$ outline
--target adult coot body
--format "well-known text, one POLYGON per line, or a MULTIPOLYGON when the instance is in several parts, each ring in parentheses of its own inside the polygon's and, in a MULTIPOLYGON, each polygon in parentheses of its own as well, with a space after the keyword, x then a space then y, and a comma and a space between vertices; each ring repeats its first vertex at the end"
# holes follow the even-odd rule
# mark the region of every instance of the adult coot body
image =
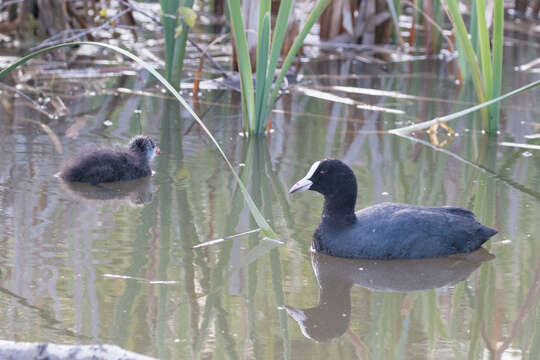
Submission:
POLYGON ((138 135, 131 140, 128 149, 100 149, 87 152, 74 159, 63 168, 60 173, 60 177, 66 181, 75 182, 81 182, 93 184, 132 180, 143 177, 149 176, 153 173, 150 167, 150 162, 156 154, 160 154, 160 149, 150 137, 142 135, 138 135))
POLYGON ((321 221, 313 237, 313 250, 337 257, 379 259, 420 258, 441 257, 453 254, 470 252, 477 249, 498 231, 476 222, 475 215, 468 210, 457 207, 428 207, 394 203, 382 203, 354 212, 357 195, 357 184, 353 171, 343 162, 333 159, 327 159, 313 164, 306 176, 295 184, 288 192, 293 193, 308 190, 314 190, 324 195, 324 207, 321 221))

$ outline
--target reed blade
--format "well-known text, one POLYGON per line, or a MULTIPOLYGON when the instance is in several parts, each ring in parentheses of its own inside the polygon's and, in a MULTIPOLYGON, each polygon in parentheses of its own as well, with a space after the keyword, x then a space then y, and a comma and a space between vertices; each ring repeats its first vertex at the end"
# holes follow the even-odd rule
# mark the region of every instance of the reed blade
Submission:
POLYGON ((250 58, 245 29, 241 12, 239 0, 228 0, 228 3, 231 25, 237 52, 237 58, 241 81, 241 94, 243 101, 244 119, 247 120, 246 128, 250 133, 255 127, 255 100, 254 93, 250 58))
MULTIPOLYGON (((174 17, 179 5, 178 0, 160 0, 161 10, 163 14, 161 18, 161 22, 163 27, 163 33, 165 44, 165 64, 172 64, 173 60, 174 51, 175 45, 175 41, 174 36, 176 25, 176 20, 174 17)), ((171 78, 172 66, 171 68, 170 66, 165 69, 166 77, 169 81, 171 78)))
MULTIPOLYGON (((471 41, 473 48, 473 49, 477 50, 478 48, 478 33, 477 8, 476 1, 472 1, 471 4, 469 22, 469 28, 471 41)), ((479 56, 478 52, 476 56, 479 56)))
MULTIPOLYGON (((493 47, 493 51, 492 55, 493 59, 493 80, 491 97, 494 98, 499 97, 501 93, 502 83, 503 46, 504 36, 504 5, 503 0, 495 0, 493 19, 493 33, 492 37, 493 47)), ((488 108, 489 114, 487 130, 489 134, 496 134, 498 129, 500 114, 500 103, 498 101, 488 108)))
MULTIPOLYGON (((447 0, 447 5, 450 16, 455 28, 457 37, 459 38, 464 53, 463 55, 466 59, 471 71, 473 81, 479 102, 483 104, 486 100, 485 93, 483 87, 481 74, 478 61, 462 17, 459 11, 456 0, 447 0)), ((487 111, 483 108, 483 117, 487 122, 487 111)))
POLYGON ((400 45, 404 44, 403 38, 401 36, 400 31, 399 20, 399 16, 395 5, 395 0, 387 0, 387 5, 390 12, 394 28, 394 33, 397 40, 400 45))
POLYGON ((268 100, 271 87, 274 79, 274 75, 281 52, 286 33, 293 2, 292 0, 282 0, 280 4, 272 38, 270 56, 266 77, 264 92, 262 96, 264 103, 264 107, 261 107, 258 117, 262 118, 258 121, 265 127, 268 121, 269 114, 274 104, 268 105, 268 100))
POLYGON ((489 30, 486 21, 486 7, 485 0, 476 0, 477 12, 477 26, 479 38, 480 52, 480 60, 483 78, 485 94, 488 99, 492 98, 492 82, 493 74, 491 60, 491 55, 489 34, 489 30))
MULTIPOLYGON (((182 30, 179 36, 174 39, 174 47, 172 59, 172 62, 166 65, 171 67, 170 74, 170 79, 167 79, 171 82, 179 89, 184 62, 186 45, 187 45, 188 36, 191 25, 188 25, 184 18, 178 18, 176 22, 176 26, 182 26, 182 30)), ((182 13, 186 13, 186 9, 190 9, 193 5, 194 1, 192 0, 185 0, 182 6, 182 13)))
POLYGON ((251 129, 251 131, 255 131, 256 134, 261 134, 264 130, 263 117, 262 119, 261 114, 264 110, 264 90, 266 86, 266 81, 273 81, 267 78, 268 58, 270 43, 270 14, 268 11, 264 16, 261 24, 260 24, 257 48, 257 54, 256 77, 255 89, 256 101, 255 106, 256 116, 255 121, 256 125, 255 129, 251 129))
POLYGON ((313 26, 314 24, 331 1, 332 0, 319 0, 316 4, 297 37, 283 62, 280 72, 276 81, 275 82, 267 108, 266 113, 270 113, 275 102, 282 82, 288 69, 291 65, 294 58, 300 49, 307 35, 313 26))

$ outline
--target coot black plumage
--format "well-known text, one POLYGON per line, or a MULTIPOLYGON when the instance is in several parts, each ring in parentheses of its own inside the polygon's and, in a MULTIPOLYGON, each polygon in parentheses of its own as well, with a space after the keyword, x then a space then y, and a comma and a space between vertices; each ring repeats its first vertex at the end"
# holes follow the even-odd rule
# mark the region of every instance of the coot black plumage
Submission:
POLYGON ((324 195, 324 207, 321 221, 313 237, 313 250, 333 256, 352 258, 386 259, 442 257, 458 253, 467 253, 477 249, 498 231, 478 223, 472 211, 457 207, 428 207, 394 203, 382 203, 354 212, 357 194, 357 184, 353 171, 343 162, 333 159, 315 162, 305 177, 292 186, 289 192, 293 193, 308 190, 314 190, 324 195))
POLYGON ((104 149, 94 150, 80 155, 65 166, 60 173, 60 177, 66 181, 75 182, 81 182, 95 184, 120 181, 132 180, 151 175, 152 171, 150 167, 150 162, 156 154, 160 154, 160 149, 150 137, 142 135, 138 135, 131 140, 128 149, 104 149))

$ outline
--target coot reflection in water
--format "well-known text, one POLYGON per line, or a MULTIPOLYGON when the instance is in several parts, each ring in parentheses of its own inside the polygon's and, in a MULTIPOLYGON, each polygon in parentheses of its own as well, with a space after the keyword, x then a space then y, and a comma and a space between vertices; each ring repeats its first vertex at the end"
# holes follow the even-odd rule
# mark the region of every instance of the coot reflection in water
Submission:
POLYGON ((298 324, 302 332, 306 337, 319 342, 325 342, 342 335, 349 328, 351 312, 351 299, 350 290, 354 284, 371 290, 382 291, 404 292, 431 289, 454 284, 464 280, 484 262, 495 258, 489 252, 482 248, 471 253, 454 255, 444 258, 377 260, 346 259, 330 256, 320 253, 312 253, 312 265, 320 289, 319 304, 312 308, 300 309, 289 306, 284 306, 285 310, 298 324))
POLYGON ((150 177, 144 177, 139 179, 128 181, 124 181, 105 183, 94 185, 88 183, 76 182, 66 182, 62 181, 62 186, 74 201, 102 201, 117 200, 126 201, 133 205, 142 205, 152 201, 152 195, 154 188, 150 177))

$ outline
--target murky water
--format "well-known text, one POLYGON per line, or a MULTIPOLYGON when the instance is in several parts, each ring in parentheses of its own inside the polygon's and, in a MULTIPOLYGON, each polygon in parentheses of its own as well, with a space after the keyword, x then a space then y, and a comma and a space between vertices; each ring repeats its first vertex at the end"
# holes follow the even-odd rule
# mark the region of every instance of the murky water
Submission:
MULTIPOLYGON (((376 359, 536 358, 540 352, 540 221, 540 152, 499 145, 500 141, 539 144, 525 136, 538 132, 537 89, 505 102, 499 138, 482 135, 479 114, 450 124, 459 136, 422 136, 423 143, 383 133, 390 129, 463 109, 474 96, 456 86, 451 63, 424 60, 391 64, 388 69, 349 60, 324 60, 303 65, 303 87, 355 100, 353 105, 321 99, 298 88, 282 99, 273 115, 274 133, 266 139, 242 139, 238 94, 206 91, 196 107, 239 171, 255 200, 285 244, 272 242, 255 233, 196 248, 197 244, 256 229, 233 176, 206 137, 176 103, 165 99, 147 74, 109 79, 54 80, 70 114, 60 119, 41 118, 19 97, 1 112, 0 203, 0 338, 21 341, 43 341, 72 344, 89 343, 113 343, 133 351, 165 359, 193 358, 376 359), (320 217, 322 197, 310 192, 289 197, 286 190, 307 171, 312 162, 325 157, 341 158, 353 167, 359 182, 358 209, 384 200, 426 205, 455 205, 473 209, 483 223, 500 230, 484 247, 489 251, 448 259, 389 262, 341 260, 309 253, 310 241, 320 217), (151 179, 97 189, 90 186, 68 186, 54 177, 62 161, 89 147, 123 144, 140 131, 139 118, 145 133, 157 138, 163 154, 154 162, 155 175, 151 179), (335 90, 332 85, 393 91, 422 98, 362 95, 335 90), (58 147, 34 120, 44 121, 57 136, 64 153, 58 147), (358 104, 368 104, 404 112, 374 111, 358 104), (123 89, 128 88, 146 92, 129 96, 123 89)), ((507 91, 531 81, 535 74, 514 71, 514 67, 540 56, 537 48, 520 52, 507 46, 504 86, 507 91)))

